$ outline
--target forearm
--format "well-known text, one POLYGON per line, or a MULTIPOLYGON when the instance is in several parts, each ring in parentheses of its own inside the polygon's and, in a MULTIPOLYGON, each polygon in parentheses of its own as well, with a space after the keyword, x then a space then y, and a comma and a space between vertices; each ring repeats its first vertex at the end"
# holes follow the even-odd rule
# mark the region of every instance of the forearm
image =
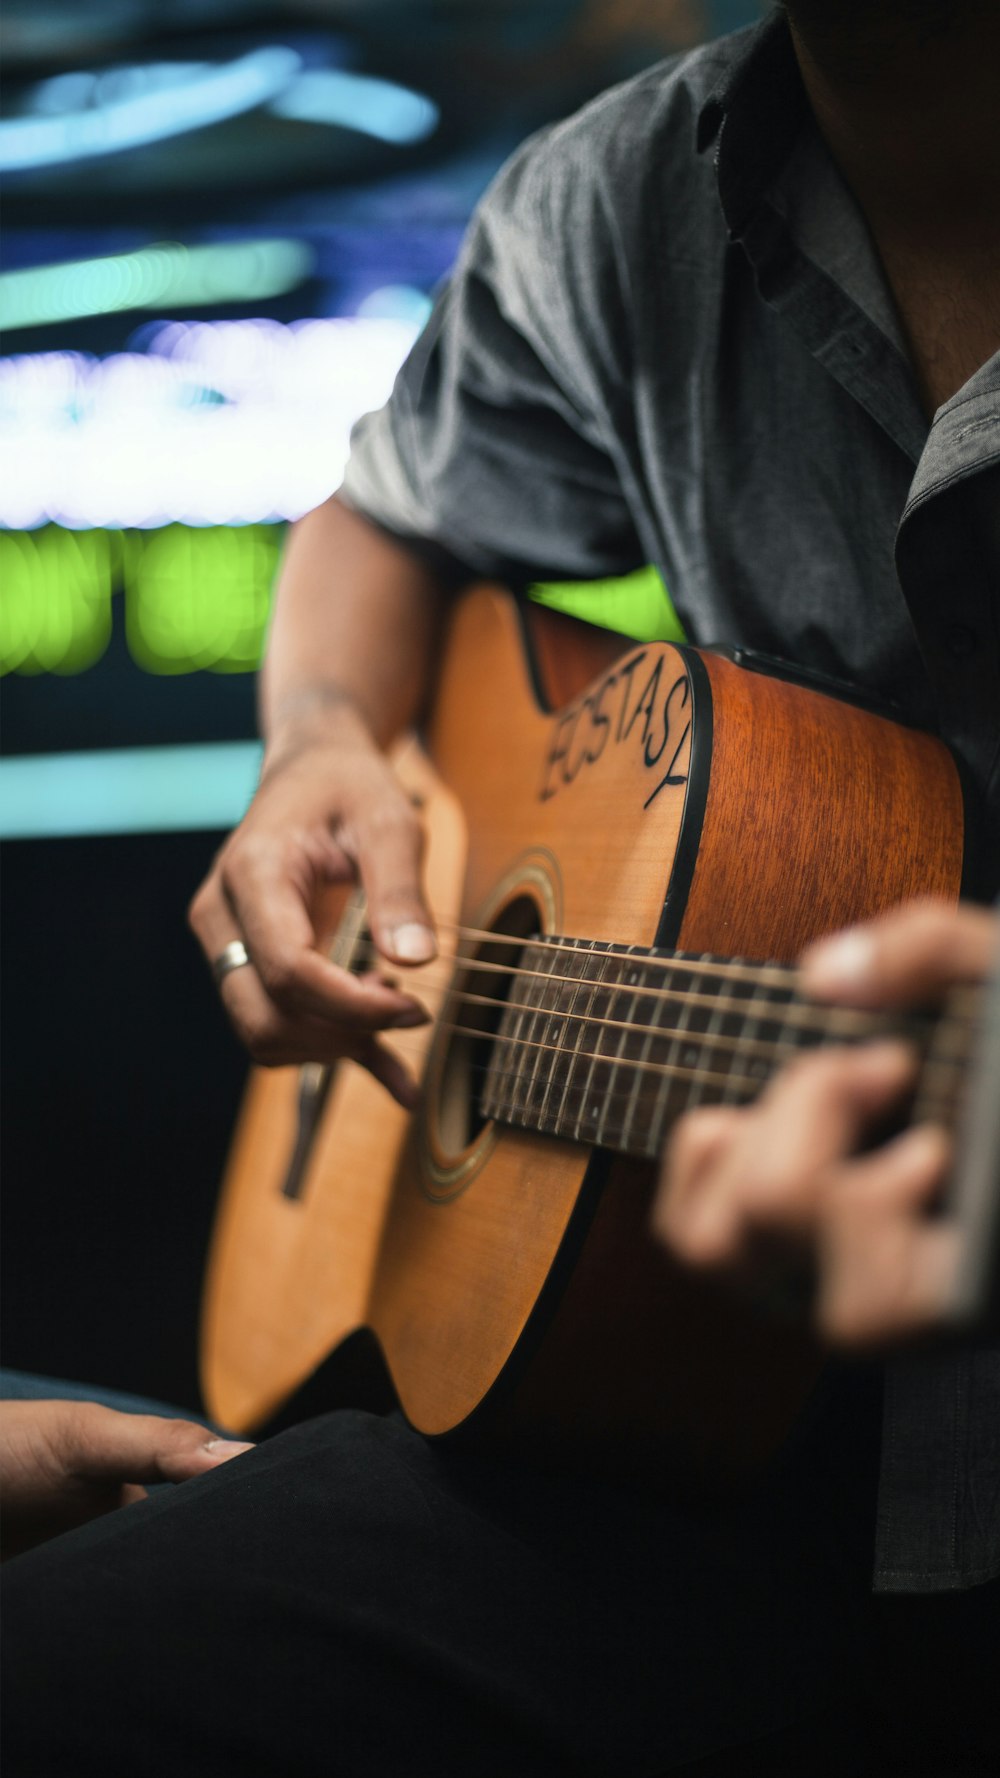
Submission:
POLYGON ((329 732, 330 738, 363 724, 382 745, 417 716, 429 690, 437 641, 448 596, 445 585, 424 562, 334 498, 299 521, 291 531, 280 575, 268 650, 260 680, 260 721, 270 757, 329 732))

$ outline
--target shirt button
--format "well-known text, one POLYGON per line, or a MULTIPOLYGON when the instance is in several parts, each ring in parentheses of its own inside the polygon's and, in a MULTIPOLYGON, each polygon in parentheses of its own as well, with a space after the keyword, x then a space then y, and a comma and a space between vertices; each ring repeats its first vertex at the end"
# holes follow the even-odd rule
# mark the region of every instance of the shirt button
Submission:
POLYGON ((977 646, 978 640, 977 634, 971 627, 961 624, 952 624, 946 632, 946 644, 952 656, 959 659, 965 659, 974 652, 977 646))

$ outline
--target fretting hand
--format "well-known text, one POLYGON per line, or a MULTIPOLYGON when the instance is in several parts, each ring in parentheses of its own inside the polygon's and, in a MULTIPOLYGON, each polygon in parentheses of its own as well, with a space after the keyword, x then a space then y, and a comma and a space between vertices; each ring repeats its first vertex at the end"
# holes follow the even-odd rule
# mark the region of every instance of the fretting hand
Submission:
MULTIPOLYGON (((753 1107, 698 1109, 679 1120, 667 1147, 655 1211, 655 1228, 666 1244, 690 1266, 770 1290, 804 1265, 816 1275, 815 1323, 825 1340, 845 1348, 879 1347, 922 1332, 940 1322, 956 1259, 956 1232, 948 1220, 927 1215, 947 1174, 952 1145, 941 1127, 918 1125, 869 1152, 858 1152, 868 1133, 892 1112, 915 1082, 916 1058, 903 1043, 881 1043, 852 1049, 832 1047, 798 1059, 781 1072, 753 1107)), ((959 981, 984 979, 997 955, 1000 919, 981 909, 920 901, 811 947, 801 960, 802 991, 823 1000, 868 1008, 898 1008, 934 1002, 959 981)))

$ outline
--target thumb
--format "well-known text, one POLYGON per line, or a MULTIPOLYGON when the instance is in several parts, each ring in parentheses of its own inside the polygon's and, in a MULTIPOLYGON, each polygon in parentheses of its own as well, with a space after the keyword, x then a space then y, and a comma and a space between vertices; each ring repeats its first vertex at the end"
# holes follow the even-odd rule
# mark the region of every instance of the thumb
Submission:
POLYGON ((157 1416, 125 1414, 88 1403, 89 1411, 82 1410, 77 1423, 75 1446, 69 1465, 77 1475, 90 1478, 107 1477, 129 1482, 181 1481, 205 1472, 254 1447, 249 1442, 223 1439, 196 1422, 157 1416))

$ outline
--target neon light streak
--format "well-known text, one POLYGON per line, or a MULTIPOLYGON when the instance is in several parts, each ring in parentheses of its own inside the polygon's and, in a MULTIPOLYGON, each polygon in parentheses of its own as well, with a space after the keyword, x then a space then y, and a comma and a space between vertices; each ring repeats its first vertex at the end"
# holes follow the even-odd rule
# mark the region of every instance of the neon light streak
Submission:
POLYGON ((282 117, 349 129, 397 145, 421 142, 433 134, 440 120, 439 108, 428 98, 389 81, 335 70, 313 70, 302 73, 271 103, 269 109, 282 117))
POLYGON ((292 289, 312 273, 315 257, 312 247, 303 241, 262 240, 189 247, 174 243, 158 244, 126 254, 74 261, 0 274, 0 328, 7 330, 50 324, 76 318, 131 309, 165 309, 272 298, 292 289))
POLYGON ((286 46, 264 46, 222 66, 196 65, 183 69, 184 79, 161 90, 146 90, 63 115, 13 118, 0 122, 0 171, 19 171, 121 152, 214 124, 274 99, 301 69, 301 57, 286 46))
POLYGON ((260 747, 255 741, 26 756, 0 762, 0 839, 18 839, 201 830, 228 830, 242 817, 253 793, 259 769, 260 747))

